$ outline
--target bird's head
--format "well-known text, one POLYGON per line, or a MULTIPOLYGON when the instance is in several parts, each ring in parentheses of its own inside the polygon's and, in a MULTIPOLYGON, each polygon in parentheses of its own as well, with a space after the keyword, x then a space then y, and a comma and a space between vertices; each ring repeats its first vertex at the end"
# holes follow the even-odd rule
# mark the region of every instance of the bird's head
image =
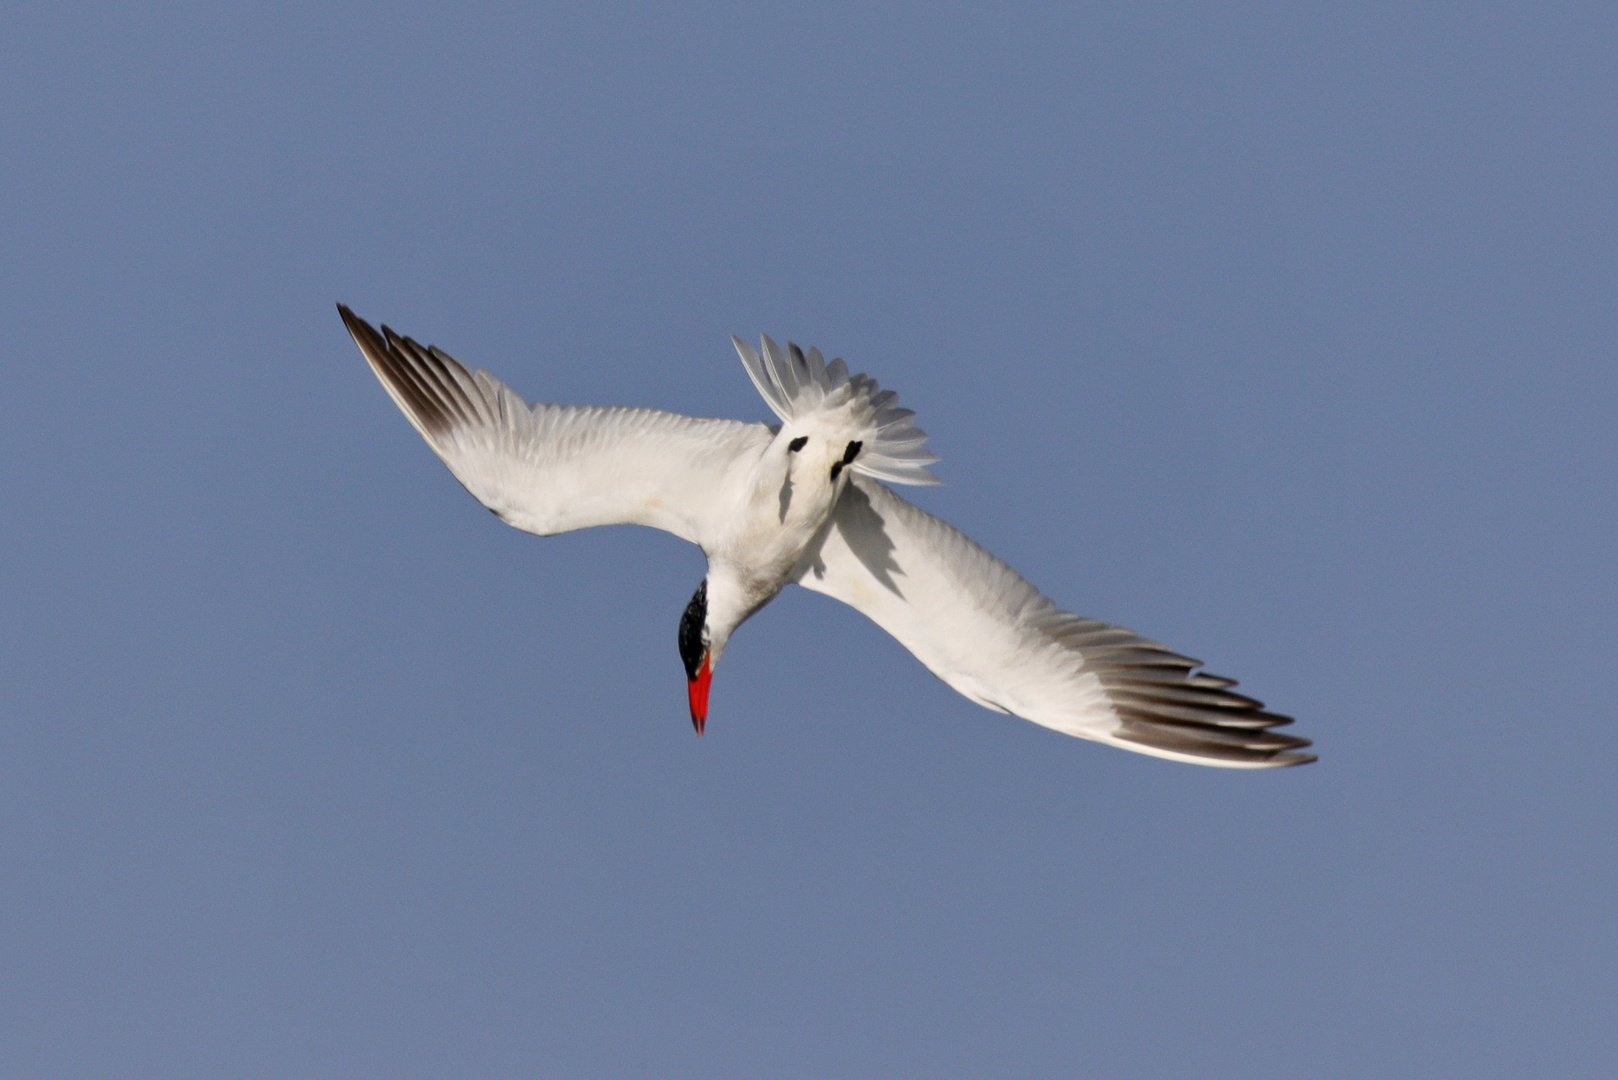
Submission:
POLYGON ((678 638, 680 654, 687 675, 691 718, 697 734, 703 734, 706 719, 711 677, 730 636, 739 625, 769 597, 755 598, 723 567, 713 567, 697 589, 680 620, 678 638))

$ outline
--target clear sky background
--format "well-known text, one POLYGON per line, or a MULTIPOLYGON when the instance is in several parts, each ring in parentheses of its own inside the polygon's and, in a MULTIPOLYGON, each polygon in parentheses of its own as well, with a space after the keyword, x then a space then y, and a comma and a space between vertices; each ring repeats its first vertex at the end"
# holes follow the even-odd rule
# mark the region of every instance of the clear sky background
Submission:
POLYGON ((6 353, 0 483, 0 1076, 77 1078, 802 1077, 1610 1077, 1618 1056, 1614 663, 1618 454, 1618 25, 1610 4, 220 5, 12 5, 0 17, 0 308, 6 353), (491 369, 529 398, 768 419, 726 338, 763 332, 823 348, 899 390, 942 455, 943 488, 906 493, 1009 561, 1066 608, 1134 627, 1238 679, 1317 742, 1318 765, 1259 774, 1180 766, 1077 741, 966 703, 851 609, 794 589, 742 628, 716 677, 707 738, 691 734, 675 625, 704 568, 697 549, 629 527, 541 540, 503 526, 464 493, 385 396, 340 326, 334 301, 491 369))

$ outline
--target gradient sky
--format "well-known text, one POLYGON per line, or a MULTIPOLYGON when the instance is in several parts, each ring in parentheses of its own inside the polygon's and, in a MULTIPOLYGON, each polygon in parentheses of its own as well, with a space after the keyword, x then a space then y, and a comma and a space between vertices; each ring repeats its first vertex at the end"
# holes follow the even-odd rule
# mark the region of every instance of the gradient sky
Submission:
POLYGON ((0 539, 0 1075, 51 1078, 828 1077, 1607 1078, 1618 1055, 1614 668, 1618 453, 1618 26, 1610 4, 152 5, 56 3, 0 13, 0 322, 7 349, 0 539), (707 738, 692 736, 674 630, 704 563, 673 536, 622 527, 541 540, 503 526, 465 494, 388 400, 340 326, 335 301, 492 370, 529 398, 767 419, 726 337, 764 332, 822 348, 897 389, 933 437, 946 487, 905 494, 986 544, 1066 608, 1131 626, 1235 678, 1317 741, 1318 765, 1266 774, 1200 769, 1111 750, 971 706, 850 609, 793 589, 742 628, 716 676, 707 738))

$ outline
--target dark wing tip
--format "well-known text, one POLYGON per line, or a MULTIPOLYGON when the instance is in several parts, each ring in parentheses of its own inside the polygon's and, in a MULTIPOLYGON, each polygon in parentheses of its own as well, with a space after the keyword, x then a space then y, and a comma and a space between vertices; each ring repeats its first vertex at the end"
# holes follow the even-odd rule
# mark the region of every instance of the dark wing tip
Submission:
POLYGON ((338 303, 337 308, 346 328, 364 353, 370 358, 372 348, 379 352, 386 352, 386 347, 384 341, 374 328, 363 319, 358 316, 346 304, 338 303))
POLYGON ((1120 726, 1115 735, 1120 739, 1194 758, 1267 766, 1288 766, 1306 764, 1317 760, 1317 755, 1298 752, 1311 744, 1310 740, 1284 735, 1263 729, 1227 727, 1214 722, 1190 723, 1128 710, 1120 710, 1120 726))
POLYGON ((345 325, 371 367, 400 405, 428 436, 442 435, 458 426, 476 423, 477 410, 468 396, 469 373, 459 363, 440 350, 424 348, 412 339, 396 334, 384 324, 380 332, 340 302, 337 306, 345 325))
POLYGON ((1315 761, 1317 756, 1298 752, 1312 741, 1276 730, 1293 722, 1291 717, 1266 711, 1262 702, 1231 690, 1237 683, 1217 675, 1204 678, 1188 673, 1179 679, 1164 679, 1162 670, 1143 671, 1133 664, 1102 671, 1101 677, 1121 721, 1118 738, 1192 757, 1275 766, 1299 765, 1315 761))
POLYGON ((1234 691, 1237 681, 1201 670, 1201 662, 1173 651, 1126 628, 1057 611, 1047 617, 1043 627, 1053 640, 1080 653, 1084 666, 1096 674, 1119 721, 1113 737, 1174 756, 1261 767, 1306 764, 1316 756, 1299 752, 1310 740, 1273 730, 1291 724, 1293 718, 1265 710, 1261 701, 1234 691))

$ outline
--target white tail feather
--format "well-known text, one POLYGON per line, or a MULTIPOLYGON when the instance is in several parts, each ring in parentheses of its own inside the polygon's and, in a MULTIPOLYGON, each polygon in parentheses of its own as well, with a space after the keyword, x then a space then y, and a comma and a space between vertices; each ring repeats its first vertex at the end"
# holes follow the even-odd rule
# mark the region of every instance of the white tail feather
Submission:
POLYGON ((870 433, 857 459, 849 466, 853 471, 887 482, 916 485, 940 483, 925 467, 941 459, 924 447, 928 435, 911 423, 914 411, 898 407, 896 392, 881 389, 877 381, 864 374, 850 374, 841 358, 827 364, 818 349, 803 350, 789 342, 785 351, 767 336, 762 336, 762 353, 733 336, 732 341, 753 383, 774 413, 786 424, 823 408, 841 406, 860 398, 870 414, 870 433))

